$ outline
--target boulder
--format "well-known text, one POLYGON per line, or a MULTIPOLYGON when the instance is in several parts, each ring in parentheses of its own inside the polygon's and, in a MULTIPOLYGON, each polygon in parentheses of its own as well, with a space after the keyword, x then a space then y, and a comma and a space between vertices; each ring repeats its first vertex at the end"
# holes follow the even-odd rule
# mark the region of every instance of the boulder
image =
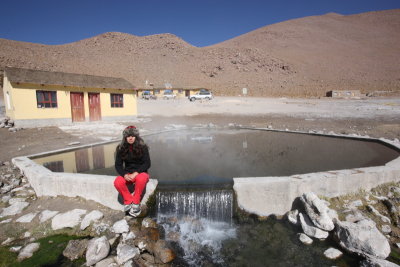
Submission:
POLYGON ((113 224, 113 231, 117 234, 128 233, 129 231, 129 226, 126 220, 125 219, 121 219, 123 220, 118 221, 113 224))
POLYGON ((345 249, 350 252, 355 253, 364 257, 371 256, 384 259, 389 256, 391 249, 388 241, 385 237, 376 227, 375 223, 373 221, 366 219, 361 220, 356 223, 348 222, 343 222, 337 221, 335 224, 335 228, 334 237, 341 247, 345 249))
POLYGON ((53 230, 58 230, 64 228, 72 228, 78 225, 81 221, 81 216, 87 212, 86 210, 79 209, 75 209, 64 213, 58 214, 54 217, 53 217, 51 226, 53 230))
POLYGON ((18 261, 21 261, 28 258, 32 257, 33 253, 37 251, 39 249, 40 245, 40 243, 30 243, 21 250, 17 258, 18 261))
POLYGON ((80 240, 70 240, 67 245, 63 252, 63 254, 64 256, 72 261, 73 261, 84 256, 85 254, 86 248, 87 250, 89 240, 87 239, 84 239, 80 240))
POLYGON ((117 247, 117 263, 121 265, 128 261, 132 259, 137 258, 140 256, 140 252, 138 248, 130 246, 130 245, 120 243, 117 247))
POLYGON ((163 263, 168 263, 175 259, 176 256, 173 250, 169 247, 167 242, 164 240, 158 240, 154 245, 154 255, 156 259, 161 261, 163 263))
POLYGON ((303 215, 302 213, 299 213, 299 217, 301 226, 305 234, 311 237, 314 237, 320 239, 325 239, 329 236, 329 232, 324 231, 318 228, 313 226, 312 222, 310 220, 307 215, 303 215))
POLYGON ((95 211, 92 211, 84 217, 81 223, 80 229, 83 230, 85 230, 91 223, 99 220, 104 217, 103 213, 97 210, 93 210, 95 211))
POLYGON ((86 265, 89 266, 93 265, 107 257, 110 251, 110 245, 106 237, 102 236, 103 237, 95 238, 91 239, 88 243, 88 245, 86 253, 86 265))
POLYGON ((360 262, 360 267, 398 267, 399 265, 383 259, 369 257, 360 262))
POLYGON ((308 193, 304 193, 300 198, 300 199, 304 206, 306 212, 313 224, 317 227, 323 230, 328 231, 332 231, 334 228, 334 224, 331 218, 328 213, 329 209, 324 202, 319 199, 314 193, 310 192, 308 193))

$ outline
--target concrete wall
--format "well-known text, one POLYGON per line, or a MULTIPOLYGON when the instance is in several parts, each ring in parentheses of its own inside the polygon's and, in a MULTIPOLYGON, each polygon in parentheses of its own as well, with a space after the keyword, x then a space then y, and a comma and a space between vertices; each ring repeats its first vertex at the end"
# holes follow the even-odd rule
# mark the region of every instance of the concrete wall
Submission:
MULTIPOLYGON (((113 182, 115 178, 114 176, 65 173, 54 173, 26 157, 18 157, 12 159, 13 164, 17 166, 25 175, 38 196, 56 196, 60 195, 70 197, 82 197, 88 200, 92 200, 112 209, 121 210, 123 206, 119 201, 118 193, 114 187, 113 182)), ((150 196, 154 194, 158 181, 151 178, 146 187, 146 192, 142 200, 142 203, 146 203, 150 196)))
MULTIPOLYGON (((288 211, 290 211, 293 203, 296 198, 307 192, 313 192, 319 195, 329 197, 334 197, 356 192, 362 189, 369 190, 381 184, 391 182, 396 182, 400 181, 400 157, 383 166, 377 167, 351 169, 347 170, 339 170, 281 177, 234 178, 234 190, 237 198, 238 206, 246 212, 256 214, 260 216, 278 215, 283 215, 288 211)), ((400 149, 400 143, 389 143, 400 149)))

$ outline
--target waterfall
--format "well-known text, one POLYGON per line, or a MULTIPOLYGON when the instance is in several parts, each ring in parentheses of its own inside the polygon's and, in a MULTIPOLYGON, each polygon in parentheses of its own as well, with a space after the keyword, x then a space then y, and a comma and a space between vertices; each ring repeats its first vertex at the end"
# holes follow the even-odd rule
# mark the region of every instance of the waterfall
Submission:
POLYGON ((180 192, 158 192, 157 197, 157 204, 158 214, 167 215, 173 215, 177 217, 186 216, 190 216, 198 219, 202 218, 207 220, 231 223, 232 221, 233 205, 233 194, 232 190, 214 190, 210 191, 202 191, 180 192))
POLYGON ((224 264, 219 252, 223 241, 230 238, 235 238, 236 234, 236 230, 232 223, 233 207, 233 190, 210 190, 208 191, 193 191, 157 192, 157 222, 164 227, 166 234, 166 239, 170 241, 177 242, 184 251, 183 259, 187 261, 190 266, 196 265, 201 266, 203 262, 212 262, 215 264, 224 264))

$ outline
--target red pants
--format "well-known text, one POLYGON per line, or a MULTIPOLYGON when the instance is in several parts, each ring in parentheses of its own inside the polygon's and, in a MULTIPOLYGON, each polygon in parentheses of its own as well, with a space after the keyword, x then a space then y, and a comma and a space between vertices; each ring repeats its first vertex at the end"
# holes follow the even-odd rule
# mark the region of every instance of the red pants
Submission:
POLYGON ((132 181, 127 181, 121 176, 116 177, 114 181, 114 185, 117 190, 122 196, 126 205, 133 203, 135 204, 139 204, 140 203, 142 194, 144 189, 145 189, 146 185, 149 180, 149 174, 145 172, 142 172, 137 175, 132 181), (130 192, 128 188, 128 184, 131 184, 134 183, 135 187, 133 195, 130 192))

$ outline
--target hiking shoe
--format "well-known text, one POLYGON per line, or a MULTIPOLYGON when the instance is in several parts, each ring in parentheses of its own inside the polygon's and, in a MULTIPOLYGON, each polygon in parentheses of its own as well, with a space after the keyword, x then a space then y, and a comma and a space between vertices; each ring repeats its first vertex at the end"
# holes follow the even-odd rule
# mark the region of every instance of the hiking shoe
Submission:
POLYGON ((124 210, 125 214, 127 211, 128 213, 131 208, 133 204, 125 204, 124 206, 124 210))
POLYGON ((132 202, 131 207, 128 213, 128 214, 133 217, 137 217, 141 212, 140 204, 133 204, 132 202))

